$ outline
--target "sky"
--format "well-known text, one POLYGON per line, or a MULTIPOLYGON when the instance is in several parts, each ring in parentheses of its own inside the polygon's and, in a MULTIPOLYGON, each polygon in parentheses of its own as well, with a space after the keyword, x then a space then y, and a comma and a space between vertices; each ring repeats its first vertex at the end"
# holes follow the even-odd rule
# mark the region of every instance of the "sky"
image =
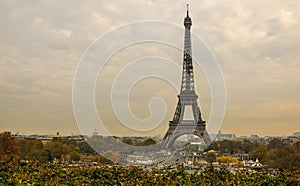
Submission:
MULTIPOLYGON (((161 1, 133 0, 119 1, 89 0, 85 1, 71 0, 62 1, 56 0, 29 0, 25 1, 1 0, 0 5, 0 130, 30 134, 38 133, 45 134, 79 134, 82 127, 77 125, 73 110, 72 99, 72 90, 73 82, 80 59, 91 44, 106 33, 123 25, 146 20, 155 20, 172 23, 182 26, 186 12, 186 3, 190 3, 190 16, 193 22, 192 32, 204 41, 217 58, 226 84, 226 110, 221 129, 222 133, 234 133, 238 135, 289 135, 300 130, 300 64, 299 60, 300 56, 300 3, 296 0, 235 1, 231 0, 175 1, 167 0, 161 1)), ((97 112, 111 132, 121 135, 140 134, 131 132, 121 125, 113 111, 110 98, 113 83, 120 70, 133 61, 145 55, 162 56, 176 62, 180 66, 182 62, 182 55, 180 51, 162 44, 152 43, 145 43, 127 47, 112 56, 103 70, 103 74, 98 74, 95 90, 97 112)), ((137 118, 147 118, 151 113, 148 107, 149 101, 154 97, 161 97, 167 105, 165 116, 155 129, 150 131, 149 135, 164 134, 168 127, 168 121, 172 119, 177 102, 177 90, 167 82, 154 77, 142 80, 132 88, 129 98, 131 109, 137 118)), ((211 110, 211 95, 209 89, 209 82, 200 67, 195 67, 195 74, 196 87, 203 118, 208 121, 211 110)), ((120 36, 109 41, 113 43, 125 39, 120 36)), ((150 69, 161 69, 157 62, 150 69)), ((95 131, 92 127, 87 127, 84 131, 95 131)), ((183 35, 174 39, 183 40, 183 35)), ((130 37, 135 37, 134 30, 130 37)))

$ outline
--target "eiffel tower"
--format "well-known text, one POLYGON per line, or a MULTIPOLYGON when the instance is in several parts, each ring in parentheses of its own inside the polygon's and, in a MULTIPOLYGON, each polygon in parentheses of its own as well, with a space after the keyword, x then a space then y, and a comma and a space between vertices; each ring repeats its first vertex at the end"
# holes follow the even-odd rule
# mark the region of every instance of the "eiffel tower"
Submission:
POLYGON ((191 35, 190 31, 192 24, 191 18, 189 16, 189 9, 187 4, 187 14, 184 20, 185 32, 184 44, 183 65, 182 78, 180 95, 179 93, 178 98, 178 102, 174 116, 172 121, 169 122, 169 128, 163 139, 164 140, 164 144, 166 148, 172 148, 174 143, 176 139, 183 135, 188 134, 192 134, 202 139, 206 143, 204 144, 208 145, 212 142, 206 130, 206 122, 202 120, 200 109, 197 103, 198 96, 196 95, 194 81, 194 76, 192 58, 191 35), (191 107, 193 119, 184 119, 185 112, 187 107, 191 107))

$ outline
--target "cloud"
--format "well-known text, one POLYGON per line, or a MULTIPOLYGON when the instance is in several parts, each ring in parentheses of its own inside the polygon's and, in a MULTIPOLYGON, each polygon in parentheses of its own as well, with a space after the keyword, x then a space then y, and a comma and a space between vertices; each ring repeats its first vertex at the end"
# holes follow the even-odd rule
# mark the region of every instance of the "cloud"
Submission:
MULTIPOLYGON (((79 59, 87 47, 97 38, 111 29, 134 21, 151 19, 167 21, 182 25, 185 14, 185 2, 162 1, 139 1, 135 0, 123 1, 63 1, 55 0, 51 1, 1 1, 0 6, 0 87, 1 117, 0 126, 9 130, 31 132, 28 126, 33 127, 40 125, 32 119, 33 115, 29 114, 33 109, 43 124, 36 132, 52 132, 58 130, 47 127, 54 122, 64 126, 64 133, 78 132, 72 113, 71 92, 73 79, 79 59), (13 116, 18 115, 24 116, 19 119, 13 116), (24 117, 27 113, 32 117, 24 117), (35 124, 24 124, 31 122, 35 124)), ((281 120, 291 133, 299 128, 294 124, 299 122, 296 111, 299 104, 300 65, 299 60, 300 56, 299 45, 300 37, 299 12, 300 6, 297 1, 288 1, 283 3, 279 1, 215 1, 205 0, 200 3, 196 1, 190 1, 190 12, 193 22, 192 31, 203 39, 212 49, 216 55, 224 72, 228 96, 227 115, 224 124, 225 131, 230 131, 242 134, 247 130, 240 129, 240 123, 247 123, 249 117, 256 118, 255 122, 264 123, 263 116, 274 118, 274 122, 281 120)), ((126 64, 124 61, 130 60, 146 49, 136 47, 137 51, 129 50, 133 55, 129 55, 121 52, 106 67, 107 74, 102 75, 98 81, 106 81, 107 91, 115 74, 126 64)), ((204 113, 209 114, 209 93, 203 89, 203 79, 196 84, 198 91, 202 91, 200 96, 203 105, 204 113)), ((171 57, 173 53, 167 50, 155 51, 163 48, 144 45, 156 54, 165 53, 171 57)), ((261 134, 272 133, 271 119, 266 124, 270 129, 261 134)), ((175 54, 172 59, 180 64, 182 57, 175 54)), ((140 102, 136 104, 138 109, 144 105, 142 97, 139 97, 140 102)), ((177 104, 175 95, 172 104, 177 104)), ((172 117, 174 108, 167 117, 172 117)), ((167 90, 163 95, 169 95, 167 90)), ((108 117, 107 120, 115 121, 108 117)), ((151 82, 146 85, 151 86, 151 82)))

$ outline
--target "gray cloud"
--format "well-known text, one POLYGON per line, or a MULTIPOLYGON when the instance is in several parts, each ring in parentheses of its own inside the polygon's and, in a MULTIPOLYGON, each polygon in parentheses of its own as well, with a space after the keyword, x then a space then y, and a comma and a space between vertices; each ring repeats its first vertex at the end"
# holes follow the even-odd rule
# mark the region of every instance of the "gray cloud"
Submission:
MULTIPOLYGON (((50 133, 59 130, 65 133, 78 132, 72 113, 71 92, 73 77, 79 60, 85 49, 98 37, 111 29, 127 23, 139 20, 151 19, 167 21, 181 25, 185 14, 185 2, 161 1, 84 1, 1 1, 0 6, 0 102, 0 122, 1 130, 9 130, 29 133, 34 132, 50 133)), ((227 112, 223 128, 224 132, 234 132, 240 134, 256 133, 263 134, 289 134, 299 129, 299 118, 298 114, 300 102, 299 90, 300 78, 299 47, 300 37, 299 33, 300 5, 297 1, 233 1, 190 1, 193 24, 192 30, 210 46, 219 60, 224 73, 228 94, 227 112), (250 122, 253 129, 247 131, 250 122), (286 127, 282 132, 282 125, 286 127)), ((108 90, 114 74, 125 64, 120 61, 126 56, 121 53, 106 69, 113 74, 103 74, 108 90)), ((196 85, 200 95, 203 112, 209 114, 209 92, 201 86, 206 82, 200 79, 196 85)), ((176 104, 176 97, 170 88, 169 104, 176 104)), ((142 97, 138 97, 137 109, 144 106, 142 97)), ((175 107, 172 111, 168 113, 166 121, 171 118, 175 107)), ((175 62, 181 63, 181 57, 176 56, 175 62)), ((99 102, 106 97, 99 94, 99 102)), ((114 122, 115 120, 107 117, 107 121, 114 122)), ((112 112, 106 111, 106 115, 112 112)), ((150 86, 149 82, 145 84, 150 86)))

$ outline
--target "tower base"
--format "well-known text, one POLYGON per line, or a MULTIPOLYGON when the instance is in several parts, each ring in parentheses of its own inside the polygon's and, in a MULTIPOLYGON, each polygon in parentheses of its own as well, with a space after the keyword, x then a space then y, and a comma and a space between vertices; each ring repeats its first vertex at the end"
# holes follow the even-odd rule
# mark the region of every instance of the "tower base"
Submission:
POLYGON ((172 123, 172 121, 170 121, 169 126, 169 128, 163 139, 163 143, 165 147, 166 148, 170 149, 173 148, 173 145, 176 140, 180 137, 187 134, 192 134, 198 137, 203 140, 206 146, 208 146, 211 142, 210 136, 208 134, 206 130, 206 126, 205 121, 199 122, 201 123, 194 124, 193 121, 187 121, 177 124, 172 123))

